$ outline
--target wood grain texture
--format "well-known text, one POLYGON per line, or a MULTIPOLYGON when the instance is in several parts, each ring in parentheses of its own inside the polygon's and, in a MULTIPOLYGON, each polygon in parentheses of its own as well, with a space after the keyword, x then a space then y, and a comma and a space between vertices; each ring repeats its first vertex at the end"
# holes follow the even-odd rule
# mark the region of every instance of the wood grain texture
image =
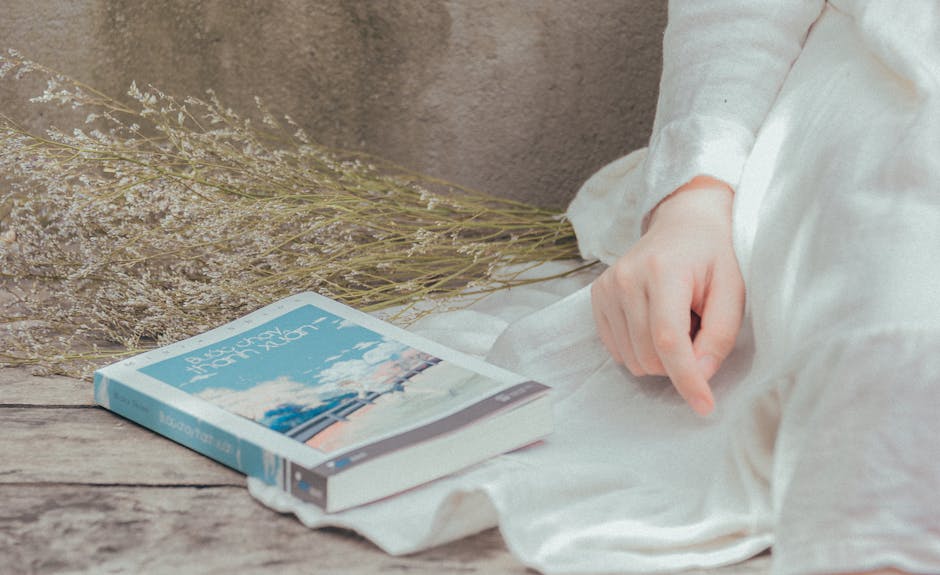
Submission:
POLYGON ((445 573, 526 573, 525 569, 508 554, 495 530, 450 545, 405 558, 388 557, 360 538, 338 530, 309 530, 289 516, 280 515, 260 506, 242 488, 218 487, 214 488, 29 486, 4 485, 0 487, 0 500, 5 501, 0 517, 0 557, 9 558, 5 565, 17 573, 259 573, 375 574, 386 573, 438 574, 445 573))
POLYGON ((91 382, 72 378, 58 376, 42 377, 31 375, 29 370, 24 368, 0 368, 0 406, 70 406, 93 405, 93 386, 91 382))
MULTIPOLYGON (((309 530, 290 515, 281 515, 258 504, 246 491, 242 475, 92 404, 91 383, 66 378, 29 376, 26 370, 0 369, 0 574, 154 573, 379 575, 398 572, 416 575, 533 574, 510 555, 496 529, 409 557, 390 557, 358 536, 342 530, 309 530)), ((688 572, 693 575, 753 575, 770 572, 768 554, 747 562, 719 569, 688 572)))
POLYGON ((66 483, 152 485, 245 485, 242 476, 228 468, 103 409, 93 407, 9 408, 3 408, 0 420, 0 451, 4 460, 0 465, 0 482, 37 483, 49 482, 66 483))

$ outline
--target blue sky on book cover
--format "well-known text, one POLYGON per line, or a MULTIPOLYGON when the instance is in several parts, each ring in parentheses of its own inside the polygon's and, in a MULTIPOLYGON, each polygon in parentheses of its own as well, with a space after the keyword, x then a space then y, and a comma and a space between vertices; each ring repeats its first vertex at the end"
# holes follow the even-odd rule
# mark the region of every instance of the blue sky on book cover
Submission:
POLYGON ((407 426, 409 422, 428 417, 458 405, 469 394, 478 394, 496 386, 496 382, 447 362, 312 305, 305 305, 228 338, 141 368, 143 373, 326 452, 407 426))

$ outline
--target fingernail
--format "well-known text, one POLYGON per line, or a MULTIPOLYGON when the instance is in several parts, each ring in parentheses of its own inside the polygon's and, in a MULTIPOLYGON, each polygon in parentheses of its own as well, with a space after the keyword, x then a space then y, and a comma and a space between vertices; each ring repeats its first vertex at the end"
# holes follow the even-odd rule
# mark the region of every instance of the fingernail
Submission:
POLYGON ((695 396, 690 399, 690 404, 695 412, 702 416, 707 416, 714 410, 714 404, 711 398, 703 396, 695 396))
POLYGON ((697 360, 698 367, 701 373, 706 380, 710 380, 717 371, 719 366, 716 358, 711 355, 704 355, 697 360))

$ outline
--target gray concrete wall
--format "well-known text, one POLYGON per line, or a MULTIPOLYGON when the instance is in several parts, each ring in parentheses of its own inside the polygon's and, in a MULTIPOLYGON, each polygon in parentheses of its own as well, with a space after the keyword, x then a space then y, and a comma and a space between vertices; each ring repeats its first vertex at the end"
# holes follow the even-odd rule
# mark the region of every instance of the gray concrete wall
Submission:
MULTIPOLYGON (((639 0, 311 0, 0 0, 0 47, 15 47, 28 56, 113 94, 123 94, 131 81, 150 83, 176 95, 200 95, 210 86, 235 110, 252 110, 254 96, 262 96, 274 110, 292 115, 317 139, 326 144, 367 150, 419 170, 482 190, 557 208, 563 206, 586 177, 607 162, 645 143, 652 122, 660 65, 660 42, 665 20, 665 3, 639 0)), ((7 82, 0 87, 0 106, 13 116, 43 123, 35 108, 24 105, 25 96, 7 82)))

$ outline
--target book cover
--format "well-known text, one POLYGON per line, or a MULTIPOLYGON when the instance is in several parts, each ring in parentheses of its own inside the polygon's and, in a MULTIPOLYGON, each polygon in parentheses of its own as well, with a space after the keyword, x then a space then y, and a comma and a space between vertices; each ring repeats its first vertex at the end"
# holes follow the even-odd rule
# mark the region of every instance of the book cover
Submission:
POLYGON ((207 333, 108 366, 95 373, 95 397, 98 404, 238 470, 277 485, 296 496, 332 512, 394 494, 492 456, 534 442, 551 430, 551 413, 545 386, 415 335, 316 294, 304 293, 288 298, 207 333))

